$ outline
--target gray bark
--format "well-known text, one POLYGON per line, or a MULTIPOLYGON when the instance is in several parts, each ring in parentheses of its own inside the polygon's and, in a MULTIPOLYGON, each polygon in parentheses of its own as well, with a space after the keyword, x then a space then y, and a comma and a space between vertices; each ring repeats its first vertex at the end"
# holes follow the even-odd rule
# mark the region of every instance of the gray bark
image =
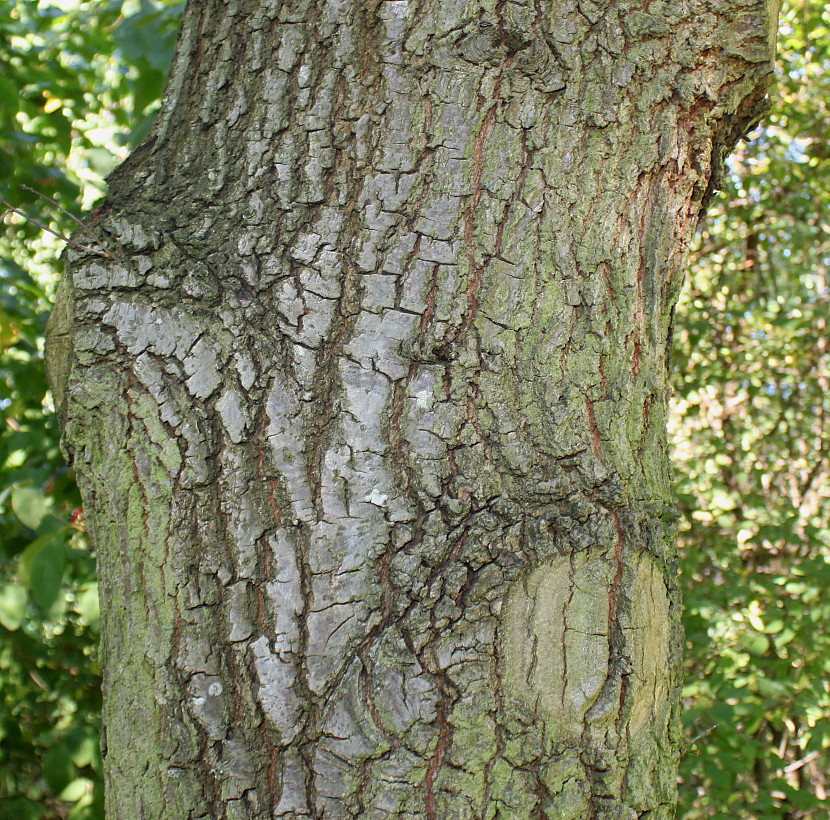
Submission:
POLYGON ((98 228, 117 261, 68 253, 71 262, 51 334, 53 380, 99 561, 102 600, 107 804, 111 820, 202 818, 672 818, 679 737, 676 718, 681 637, 665 425, 672 308, 682 280, 683 252, 727 150, 760 114, 770 74, 776 9, 763 0, 463 2, 459 0, 209 0, 188 4, 166 99, 151 136, 114 175, 98 228))

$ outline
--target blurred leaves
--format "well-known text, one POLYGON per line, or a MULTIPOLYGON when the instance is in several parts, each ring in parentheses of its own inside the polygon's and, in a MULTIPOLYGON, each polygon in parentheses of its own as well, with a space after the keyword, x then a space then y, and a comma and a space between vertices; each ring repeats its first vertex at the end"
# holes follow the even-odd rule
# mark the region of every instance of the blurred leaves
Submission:
MULTIPOLYGON (((99 619, 95 559, 85 535, 78 492, 59 452, 58 433, 43 371, 43 331, 58 274, 59 242, 25 219, 8 213, 0 246, 0 818, 96 820, 103 818, 102 769, 99 749, 100 683, 96 660, 99 619)), ((64 210, 77 215, 105 192, 104 175, 121 161, 153 119, 174 43, 182 3, 127 0, 8 0, 0 5, 0 197, 52 230, 68 235, 74 226, 64 210), (29 189, 54 199, 61 208, 29 189)))
POLYGON ((830 249, 830 41, 827 36, 830 8, 814 0, 789 0, 782 10, 779 50, 780 80, 769 122, 732 157, 728 187, 706 221, 676 318, 674 448, 679 500, 684 519, 680 545, 686 608, 687 670, 683 715, 690 738, 717 724, 682 760, 681 817, 763 820, 829 816, 828 777, 830 770, 830 597, 830 510, 828 313, 830 249))

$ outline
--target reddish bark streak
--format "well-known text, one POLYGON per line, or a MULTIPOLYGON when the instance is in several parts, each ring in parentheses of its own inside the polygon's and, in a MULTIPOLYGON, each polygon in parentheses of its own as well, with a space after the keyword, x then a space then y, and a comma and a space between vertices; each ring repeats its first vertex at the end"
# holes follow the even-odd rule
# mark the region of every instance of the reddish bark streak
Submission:
POLYGON ((586 396, 585 403, 588 426, 592 441, 594 455, 597 459, 601 459, 601 438, 596 423, 594 409, 592 400, 586 396))
POLYGON ((650 414, 654 399, 653 394, 648 394, 645 399, 642 410, 643 430, 638 449, 638 454, 641 456, 645 442, 650 422, 650 414))
MULTIPOLYGON (((471 185, 473 192, 469 202, 464 210, 464 238, 469 269, 469 279, 466 291, 467 309, 460 325, 454 334, 454 338, 460 337, 474 316, 478 307, 478 298, 483 266, 476 266, 474 253, 475 243, 475 216, 481 196, 481 180, 483 172, 483 155, 488 131, 495 114, 496 107, 492 106, 485 116, 475 140, 472 159, 471 185)), ((499 83, 493 93, 497 95, 499 83)))
POLYGON ((426 297, 425 304, 425 309, 420 322, 419 329, 420 335, 423 337, 435 307, 435 303, 439 288, 438 280, 439 264, 435 264, 432 271, 432 277, 429 290, 426 297))
POLYGON ((435 799, 433 788, 435 777, 449 743, 450 729, 445 713, 445 704, 439 704, 436 716, 436 721, 440 729, 439 739, 424 779, 424 787, 426 799, 426 811, 428 820, 438 820, 436 812, 435 799))
MULTIPOLYGON (((640 367, 641 351, 639 338, 635 336, 633 347, 632 374, 634 379, 636 380, 640 371, 640 367)), ((635 334, 638 332, 635 328, 635 334)))

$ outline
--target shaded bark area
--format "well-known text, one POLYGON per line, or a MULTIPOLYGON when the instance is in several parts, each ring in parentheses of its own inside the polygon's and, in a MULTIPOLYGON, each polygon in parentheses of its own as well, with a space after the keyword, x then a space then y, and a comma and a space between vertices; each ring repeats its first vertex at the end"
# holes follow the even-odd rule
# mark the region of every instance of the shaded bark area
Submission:
POLYGON ((99 556, 102 592, 108 816, 112 818, 618 818, 673 817, 680 629, 665 426, 671 312, 682 277, 683 251, 725 152, 761 112, 771 69, 773 10, 764 2, 544 2, 209 0, 188 5, 166 100, 149 140, 113 176, 100 228, 120 262, 75 257, 62 291, 61 326, 52 330, 58 398, 99 556))

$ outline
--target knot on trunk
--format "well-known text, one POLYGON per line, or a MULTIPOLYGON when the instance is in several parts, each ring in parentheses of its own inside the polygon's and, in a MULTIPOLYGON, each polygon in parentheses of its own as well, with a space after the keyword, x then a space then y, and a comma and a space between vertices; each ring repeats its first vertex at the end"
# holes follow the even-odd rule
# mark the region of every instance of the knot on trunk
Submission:
POLYGON ((489 23, 481 23, 476 30, 461 37, 456 44, 457 51, 464 60, 481 66, 494 67, 507 65, 530 79, 532 87, 541 92, 550 93, 563 90, 566 86, 566 70, 553 46, 535 33, 526 33, 489 23))

